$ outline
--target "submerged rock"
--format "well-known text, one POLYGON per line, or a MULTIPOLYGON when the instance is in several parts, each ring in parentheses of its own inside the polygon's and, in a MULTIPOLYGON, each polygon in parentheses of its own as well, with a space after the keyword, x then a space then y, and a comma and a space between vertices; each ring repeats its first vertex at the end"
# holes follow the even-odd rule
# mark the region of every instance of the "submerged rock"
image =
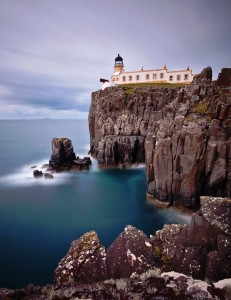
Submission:
POLYGON ((53 179, 54 177, 52 174, 48 173, 44 173, 44 178, 47 179, 53 179))

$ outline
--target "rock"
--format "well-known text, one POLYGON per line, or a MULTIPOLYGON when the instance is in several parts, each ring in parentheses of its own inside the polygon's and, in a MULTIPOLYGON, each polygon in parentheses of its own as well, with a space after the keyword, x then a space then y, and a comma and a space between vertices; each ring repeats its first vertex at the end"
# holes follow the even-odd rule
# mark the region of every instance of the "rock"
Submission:
POLYGON ((35 164, 34 166, 31 166, 31 169, 36 168, 35 164))
POLYGON ((45 169, 49 167, 49 164, 44 164, 40 167, 43 169, 45 169))
POLYGON ((130 89, 124 88, 118 86, 92 93, 92 98, 89 116, 90 141, 91 147, 90 153, 97 159, 100 167, 121 166, 129 166, 137 163, 146 163, 147 177, 147 189, 149 196, 154 198, 156 203, 162 202, 165 206, 173 204, 189 207, 199 206, 200 195, 210 195, 218 197, 231 197, 231 89, 222 87, 228 85, 230 81, 229 76, 231 69, 223 69, 217 83, 212 82, 212 69, 208 67, 195 77, 192 84, 179 88, 160 88, 156 86, 130 89))
POLYGON ((109 278, 124 278, 128 277, 132 275, 132 273, 140 274, 152 268, 161 266, 160 261, 157 257, 152 250, 152 246, 149 240, 143 232, 128 224, 125 229, 112 244, 107 251, 107 264, 108 268, 109 278))
POLYGON ((176 225, 165 225, 163 229, 157 232, 151 239, 155 252, 159 252, 159 255, 165 263, 168 263, 174 270, 196 278, 202 279, 206 277, 211 280, 218 280, 231 277, 231 225, 230 221, 231 217, 231 199, 223 198, 218 198, 205 196, 201 198, 201 209, 197 213, 193 214, 191 222, 188 226, 176 225))
POLYGON ((34 178, 41 178, 43 176, 43 172, 38 170, 34 170, 33 173, 34 178))
POLYGON ((221 73, 219 73, 218 78, 216 82, 216 85, 220 87, 230 87, 231 85, 231 68, 222 68, 221 73))
POLYGON ((194 76, 193 80, 193 84, 207 84, 211 83, 212 79, 212 71, 211 67, 207 67, 205 68, 204 68, 202 72, 199 74, 195 76, 194 76))
POLYGON ((55 177, 51 174, 49 173, 45 173, 43 174, 45 179, 52 179, 55 177))
POLYGON ((72 165, 75 158, 76 158, 73 148, 71 140, 66 138, 53 138, 52 143, 52 153, 51 158, 49 161, 49 166, 53 168, 55 170, 66 170, 70 169, 72 165))
POLYGON ((90 157, 84 157, 84 159, 81 159, 75 155, 72 144, 71 140, 67 138, 53 138, 52 143, 52 153, 47 170, 50 171, 67 171, 72 169, 81 171, 82 170, 88 170, 90 165, 91 165, 91 161, 90 157))
POLYGON ((83 283, 88 283, 102 281, 107 279, 108 275, 106 263, 106 255, 105 248, 101 244, 95 231, 90 232, 85 234, 77 240, 72 243, 70 248, 67 254, 60 262, 57 267, 55 271, 55 276, 54 280, 56 284, 61 285, 74 282, 83 283))
POLYGON ((91 163, 90 157, 85 157, 82 159, 81 160, 78 156, 76 159, 76 160, 73 161, 73 169, 81 171, 82 170, 89 170, 89 165, 90 167, 91 163))

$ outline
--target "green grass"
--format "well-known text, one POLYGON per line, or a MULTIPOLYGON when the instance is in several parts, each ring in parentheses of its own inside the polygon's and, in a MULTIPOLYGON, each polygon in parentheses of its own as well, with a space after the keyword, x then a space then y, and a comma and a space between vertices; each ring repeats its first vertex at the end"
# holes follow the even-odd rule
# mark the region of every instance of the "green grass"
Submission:
POLYGON ((156 89, 165 88, 174 89, 185 86, 185 84, 179 83, 180 84, 164 83, 160 83, 151 82, 147 83, 141 83, 127 84, 119 85, 124 88, 126 94, 129 94, 134 92, 137 88, 141 89, 156 88, 156 89))
POLYGON ((196 104, 192 107, 191 107, 189 115, 186 118, 187 121, 192 122, 196 122, 196 117, 191 115, 192 113, 197 115, 201 115, 206 117, 206 121, 209 125, 211 123, 212 119, 212 115, 210 110, 209 107, 208 99, 207 98, 203 100, 205 101, 196 104))

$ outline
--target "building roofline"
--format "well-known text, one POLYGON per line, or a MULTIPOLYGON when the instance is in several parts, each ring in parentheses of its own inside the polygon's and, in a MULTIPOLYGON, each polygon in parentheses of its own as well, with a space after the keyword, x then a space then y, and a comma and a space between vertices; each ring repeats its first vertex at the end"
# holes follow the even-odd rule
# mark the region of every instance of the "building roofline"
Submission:
POLYGON ((130 71, 131 72, 127 71, 122 71, 120 74, 136 73, 150 72, 161 71, 166 71, 166 73, 184 72, 189 72, 187 71, 191 72, 192 75, 192 69, 187 70, 189 69, 178 70, 170 71, 168 69, 164 69, 164 68, 162 69, 158 69, 146 70, 130 71))

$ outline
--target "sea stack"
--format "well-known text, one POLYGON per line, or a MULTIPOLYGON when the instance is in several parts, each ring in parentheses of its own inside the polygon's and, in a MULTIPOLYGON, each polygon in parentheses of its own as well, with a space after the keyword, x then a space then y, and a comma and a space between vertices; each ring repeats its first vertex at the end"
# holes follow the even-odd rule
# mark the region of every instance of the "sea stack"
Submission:
POLYGON ((83 157, 85 158, 81 159, 78 157, 76 157, 71 140, 67 138, 53 138, 52 141, 52 151, 51 158, 49 161, 49 166, 47 170, 52 171, 61 172, 59 171, 77 170, 81 171, 82 170, 88 170, 90 165, 91 165, 91 161, 89 157, 83 157))

